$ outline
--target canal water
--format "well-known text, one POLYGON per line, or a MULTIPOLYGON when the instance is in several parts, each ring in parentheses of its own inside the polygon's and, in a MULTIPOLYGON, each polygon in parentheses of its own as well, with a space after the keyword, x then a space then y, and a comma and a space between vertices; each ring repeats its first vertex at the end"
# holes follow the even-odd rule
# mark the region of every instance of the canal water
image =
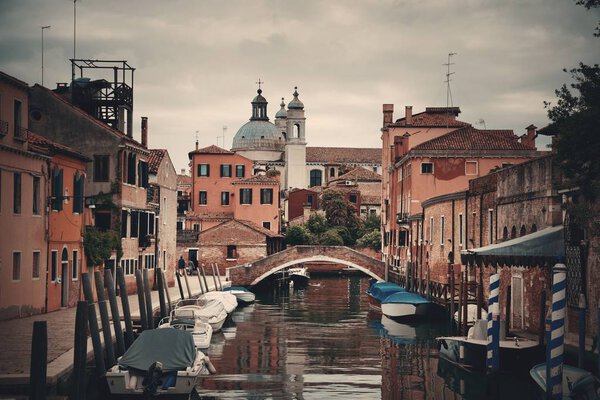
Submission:
POLYGON ((468 373, 439 358, 435 337, 448 334, 445 321, 427 321, 400 324, 369 311, 366 295, 368 278, 360 276, 337 276, 333 277, 312 277, 310 286, 303 290, 258 294, 256 304, 236 310, 223 332, 215 334, 208 353, 218 373, 203 379, 192 399, 463 399, 536 399, 537 395, 534 385, 528 377, 501 376, 495 381, 488 381, 484 374, 468 373))

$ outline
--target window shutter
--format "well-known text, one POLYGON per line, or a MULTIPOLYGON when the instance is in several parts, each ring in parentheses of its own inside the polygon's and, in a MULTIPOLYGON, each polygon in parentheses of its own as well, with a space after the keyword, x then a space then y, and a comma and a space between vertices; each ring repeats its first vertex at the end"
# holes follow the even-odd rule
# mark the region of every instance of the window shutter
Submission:
POLYGON ((128 217, 128 213, 126 210, 122 210, 121 223, 121 236, 122 238, 126 238, 127 236, 127 227, 128 217))
POLYGON ((63 171, 61 168, 58 173, 58 177, 57 190, 58 188, 57 198, 58 202, 57 203, 57 210, 62 210, 63 208, 63 171))

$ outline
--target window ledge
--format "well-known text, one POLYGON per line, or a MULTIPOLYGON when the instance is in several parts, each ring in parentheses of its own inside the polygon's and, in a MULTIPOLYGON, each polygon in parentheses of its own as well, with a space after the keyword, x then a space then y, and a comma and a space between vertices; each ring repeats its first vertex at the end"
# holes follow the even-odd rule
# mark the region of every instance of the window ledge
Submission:
POLYGON ((237 261, 237 258, 226 258, 226 261, 237 261))

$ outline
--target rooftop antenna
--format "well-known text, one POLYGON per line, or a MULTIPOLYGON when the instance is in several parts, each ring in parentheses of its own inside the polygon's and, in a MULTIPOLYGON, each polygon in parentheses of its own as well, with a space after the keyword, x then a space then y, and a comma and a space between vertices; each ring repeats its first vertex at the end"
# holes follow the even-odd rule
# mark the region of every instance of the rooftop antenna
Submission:
POLYGON ((198 139, 198 135, 199 131, 197 129, 195 132, 195 149, 198 150, 199 143, 198 139))
MULTIPOLYGON (((451 80, 451 75, 455 74, 453 73, 455 72, 450 72, 450 66, 455 64, 451 62, 451 57, 455 55, 457 55, 458 54, 454 52, 450 52, 449 54, 448 52, 448 60, 446 64, 442 64, 447 66, 446 81, 445 80, 447 87, 447 99, 446 106, 448 114, 450 113, 449 107, 453 106, 453 101, 452 97, 450 84, 451 80)), ((446 127, 448 127, 449 118, 447 121, 446 127)))
MULTIPOLYGON (((73 0, 74 21, 73 30, 74 34, 73 39, 73 60, 77 59, 76 58, 76 4, 77 0, 73 0)), ((73 63, 72 68, 72 81, 76 80, 75 79, 75 66, 73 63)))
POLYGON ((227 130, 227 126, 225 125, 223 125, 222 130, 223 133, 222 134, 223 148, 225 148, 225 138, 227 130))
POLYGON ((480 125, 483 125, 484 126, 484 130, 488 129, 486 127, 486 125, 485 120, 482 118, 481 118, 476 122, 480 125))

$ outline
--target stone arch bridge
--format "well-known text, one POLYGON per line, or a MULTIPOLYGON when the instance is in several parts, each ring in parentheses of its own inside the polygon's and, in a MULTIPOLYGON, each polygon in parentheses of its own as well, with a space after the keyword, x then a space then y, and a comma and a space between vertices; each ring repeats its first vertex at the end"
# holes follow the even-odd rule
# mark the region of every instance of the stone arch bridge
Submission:
POLYGON ((232 285, 239 286, 254 286, 269 276, 276 272, 296 264, 307 262, 330 262, 338 264, 344 264, 359 270, 372 277, 378 279, 384 279, 385 275, 385 264, 381 261, 344 246, 303 246, 291 247, 277 253, 268 256, 247 264, 227 268, 227 273, 232 285))

